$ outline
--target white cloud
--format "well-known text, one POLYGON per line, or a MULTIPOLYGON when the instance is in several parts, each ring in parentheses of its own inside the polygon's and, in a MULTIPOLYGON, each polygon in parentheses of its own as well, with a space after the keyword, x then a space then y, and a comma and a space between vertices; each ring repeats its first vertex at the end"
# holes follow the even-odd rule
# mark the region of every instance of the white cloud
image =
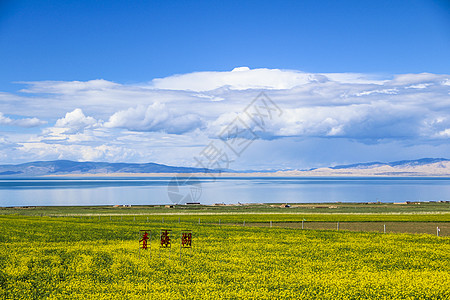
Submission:
POLYGON ((450 138, 450 128, 448 128, 444 130, 439 132, 438 135, 442 137, 449 138, 450 138))
POLYGON ((447 75, 440 75, 428 73, 422 73, 418 74, 404 74, 396 75, 392 81, 391 80, 390 84, 397 85, 407 85, 422 84, 427 83, 436 82, 440 80, 445 80, 443 79, 449 76, 447 75))
POLYGON ((393 95, 398 94, 398 90, 396 89, 384 89, 382 90, 373 90, 365 91, 358 93, 355 94, 355 96, 365 96, 373 94, 382 94, 393 95))
MULTIPOLYGON (((100 80, 66 82, 58 81, 28 82, 26 88, 15 94, 0 93, 0 124, 17 127, 17 132, 8 133, 8 138, 15 141, 6 149, 16 149, 8 156, 31 158, 57 158, 61 157, 84 160, 92 159, 165 162, 175 164, 179 161, 186 165, 186 155, 198 151, 234 120, 260 91, 264 91, 283 111, 282 116, 270 118, 262 129, 254 124, 248 124, 262 139, 275 145, 281 141, 303 139, 346 140, 365 145, 372 145, 390 142, 401 151, 407 151, 399 145, 416 145, 415 149, 429 149, 433 146, 448 142, 450 123, 450 75, 422 74, 404 74, 382 77, 369 74, 341 73, 308 73, 292 70, 266 69, 250 69, 246 67, 239 67, 227 72, 198 72, 155 79, 149 83, 137 85, 126 85, 100 80), (49 119, 49 124, 40 132, 25 136, 23 127, 42 126, 45 122, 41 119, 49 119), (37 117, 14 119, 10 116, 17 112, 19 106, 22 114, 37 117)), ((285 144, 294 148, 295 142, 285 144)), ((417 156, 432 156, 425 153, 417 156)))
POLYGON ((156 102, 146 107, 140 106, 117 112, 110 117, 108 122, 105 123, 105 127, 112 128, 122 128, 134 131, 160 131, 168 133, 172 133, 181 134, 195 129, 201 126, 200 118, 194 114, 174 115, 167 109, 165 105, 156 102))
POLYGON ((48 122, 40 120, 37 118, 32 118, 12 119, 10 118, 5 116, 4 114, 0 112, 0 125, 16 126, 21 127, 28 128, 35 127, 43 125, 47 123, 48 122))
POLYGON ((83 111, 79 107, 71 112, 66 113, 64 117, 56 120, 54 127, 48 127, 43 129, 41 134, 27 140, 31 142, 45 142, 54 144, 57 143, 71 144, 91 142, 98 140, 98 133, 101 133, 102 121, 98 121, 92 117, 84 115, 83 111))
POLYGON ((61 159, 66 159, 80 161, 107 161, 116 162, 133 160, 133 159, 136 154, 133 149, 109 145, 101 145, 97 146, 73 144, 74 145, 58 144, 50 144, 42 142, 36 142, 34 143, 22 143, 19 149, 33 159, 42 159, 46 160, 61 159))
POLYGON ((66 113, 65 117, 57 120, 54 126, 60 128, 65 128, 67 133, 72 133, 81 131, 88 127, 92 127, 97 125, 97 121, 91 116, 86 117, 81 109, 77 108, 71 112, 66 113))
POLYGON ((102 91, 114 88, 121 85, 101 79, 97 80, 92 80, 83 82, 81 81, 42 81, 20 82, 28 85, 29 87, 21 90, 21 92, 28 93, 40 93, 63 94, 72 94, 80 92, 97 91, 102 91))
POLYGON ((172 76, 164 78, 154 79, 152 82, 153 87, 160 89, 178 90, 197 91, 197 92, 214 90, 226 86, 234 90, 257 89, 289 89, 299 85, 320 82, 324 82, 328 80, 326 76, 319 74, 313 74, 290 70, 268 69, 257 69, 251 70, 247 67, 234 68, 231 72, 199 72, 172 76))
POLYGON ((419 84, 411 85, 404 88, 422 89, 427 88, 429 86, 433 84, 427 83, 421 83, 419 84))

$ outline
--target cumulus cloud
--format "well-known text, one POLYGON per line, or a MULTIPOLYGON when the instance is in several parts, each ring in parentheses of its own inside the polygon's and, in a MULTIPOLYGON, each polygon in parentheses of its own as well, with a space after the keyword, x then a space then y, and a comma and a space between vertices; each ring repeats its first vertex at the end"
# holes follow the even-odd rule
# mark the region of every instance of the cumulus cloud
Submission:
POLYGON ((31 142, 44 142, 53 144, 58 143, 68 144, 93 142, 99 139, 96 137, 101 133, 102 123, 101 119, 98 121, 92 117, 86 116, 80 108, 77 108, 70 112, 66 113, 64 117, 57 119, 54 125, 43 129, 41 134, 33 137, 28 140, 31 142))
POLYGON ((90 145, 70 144, 72 145, 40 142, 31 143, 30 141, 26 143, 22 143, 19 148, 22 152, 27 153, 29 157, 36 159, 52 160, 55 159, 66 159, 80 161, 109 161, 113 162, 128 161, 132 160, 136 154, 134 150, 130 148, 111 145, 90 145))
POLYGON ((357 104, 325 107, 317 106, 285 110, 283 118, 268 125, 275 136, 332 137, 342 137, 356 139, 363 141, 385 139, 402 139, 410 137, 418 136, 418 130, 422 116, 422 111, 414 107, 407 107, 391 103, 379 102, 380 103, 362 104, 357 104))
POLYGON ((62 128, 66 129, 65 133, 72 133, 79 132, 89 127, 95 127, 98 123, 94 118, 90 116, 86 117, 81 109, 77 108, 71 112, 66 113, 65 117, 57 120, 54 127, 62 128))
POLYGON ((152 82, 152 86, 159 89, 180 90, 197 91, 197 92, 213 90, 225 86, 235 90, 256 89, 289 89, 299 85, 320 82, 324 82, 328 80, 326 76, 319 74, 314 74, 288 70, 270 69, 257 69, 251 70, 247 67, 238 67, 229 72, 198 72, 155 79, 152 82))
POLYGON ((5 116, 4 114, 0 112, 0 125, 16 126, 21 127, 28 128, 35 127, 43 125, 47 123, 46 121, 43 121, 37 118, 32 118, 12 119, 10 118, 5 116))
POLYGON ((200 119, 196 114, 174 115, 166 108, 166 105, 156 102, 146 107, 140 106, 117 112, 110 117, 108 122, 105 123, 105 127, 114 128, 122 128, 134 131, 160 131, 168 133, 182 134, 200 127, 201 123, 200 119))
POLYGON ((64 82, 60 81, 27 82, 25 88, 14 94, 0 93, 0 124, 21 127, 42 126, 45 122, 41 119, 49 119, 49 125, 33 136, 19 137, 19 131, 14 140, 22 143, 21 151, 26 151, 27 155, 48 151, 54 158, 60 151, 66 158, 70 153, 82 160, 88 157, 110 159, 109 153, 115 153, 119 157, 143 161, 153 161, 155 157, 149 157, 149 148, 158 154, 158 161, 175 162, 178 154, 186 153, 186 149, 200 148, 208 143, 208 139, 217 139, 220 133, 239 116, 247 124, 240 127, 247 127, 268 143, 301 139, 346 140, 366 145, 395 142, 399 150, 402 142, 407 145, 438 145, 450 139, 450 76, 429 73, 376 76, 369 74, 343 73, 309 73, 291 70, 239 67, 227 72, 196 72, 155 79, 147 83, 136 85, 127 85, 101 80, 64 82), (268 118, 262 128, 242 112, 262 90, 282 110, 282 114, 268 118), (13 115, 19 104, 23 114, 37 117, 16 119, 7 116, 13 115), (125 149, 134 149, 133 154, 127 153, 125 149))

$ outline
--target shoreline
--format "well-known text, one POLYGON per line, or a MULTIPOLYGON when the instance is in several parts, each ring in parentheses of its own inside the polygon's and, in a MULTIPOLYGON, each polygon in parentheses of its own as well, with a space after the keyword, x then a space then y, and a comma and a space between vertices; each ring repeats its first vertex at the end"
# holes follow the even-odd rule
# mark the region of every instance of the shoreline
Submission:
POLYGON ((420 173, 414 174, 402 172, 385 174, 387 173, 380 174, 366 173, 320 173, 320 174, 309 171, 292 171, 282 172, 278 171, 273 173, 266 172, 244 173, 215 173, 213 177, 210 173, 97 173, 75 174, 59 174, 49 175, 29 176, 27 177, 57 178, 78 177, 76 178, 111 177, 146 177, 150 178, 159 177, 165 177, 169 178, 176 177, 188 177, 192 176, 202 178, 253 178, 251 177, 280 178, 286 177, 293 178, 308 178, 312 177, 317 178, 329 178, 335 177, 337 178, 352 177, 356 178, 361 177, 388 178, 396 177, 397 178, 419 178, 423 177, 432 178, 450 178, 450 174, 420 173))

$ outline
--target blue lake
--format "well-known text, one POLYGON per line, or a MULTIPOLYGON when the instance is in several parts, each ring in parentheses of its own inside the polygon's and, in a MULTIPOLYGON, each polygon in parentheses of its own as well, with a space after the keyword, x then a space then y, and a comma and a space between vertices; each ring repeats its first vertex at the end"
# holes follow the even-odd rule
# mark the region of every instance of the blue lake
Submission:
POLYGON ((306 203, 329 202, 376 202, 433 201, 450 200, 450 178, 256 178, 219 178, 215 180, 208 178, 190 179, 186 181, 181 177, 177 182, 170 178, 161 177, 145 178, 66 178, 32 178, 0 179, 0 206, 27 206, 110 205, 120 204, 143 205, 170 204, 180 201, 189 202, 199 202, 203 204, 226 203, 306 203))

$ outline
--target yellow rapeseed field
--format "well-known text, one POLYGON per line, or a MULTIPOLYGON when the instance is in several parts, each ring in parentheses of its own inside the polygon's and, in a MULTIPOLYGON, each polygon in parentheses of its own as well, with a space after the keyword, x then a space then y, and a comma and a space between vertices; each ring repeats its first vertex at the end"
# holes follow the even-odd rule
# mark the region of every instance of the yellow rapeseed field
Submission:
POLYGON ((0 299, 7 299, 450 299, 450 238, 427 235, 390 234, 359 232, 302 230, 282 228, 204 225, 179 222, 161 224, 155 222, 111 221, 100 221, 93 219, 0 216, 0 299), (161 228, 172 229, 172 250, 158 248, 159 234, 161 228), (193 232, 193 249, 183 249, 180 257, 180 231, 190 228, 193 232), (149 251, 139 250, 139 229, 149 229, 152 234, 149 251))

